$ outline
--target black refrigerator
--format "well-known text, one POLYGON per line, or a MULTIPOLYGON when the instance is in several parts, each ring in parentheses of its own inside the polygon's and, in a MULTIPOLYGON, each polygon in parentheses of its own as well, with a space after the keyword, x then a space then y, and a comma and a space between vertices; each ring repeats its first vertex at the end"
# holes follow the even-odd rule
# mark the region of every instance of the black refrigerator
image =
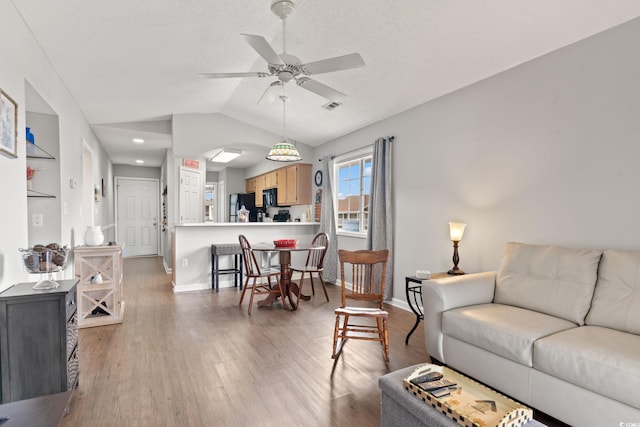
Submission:
POLYGON ((257 222, 257 210, 255 204, 255 194, 247 194, 237 193, 235 194, 230 194, 229 222, 238 222, 238 214, 243 205, 249 212, 249 222, 257 222))

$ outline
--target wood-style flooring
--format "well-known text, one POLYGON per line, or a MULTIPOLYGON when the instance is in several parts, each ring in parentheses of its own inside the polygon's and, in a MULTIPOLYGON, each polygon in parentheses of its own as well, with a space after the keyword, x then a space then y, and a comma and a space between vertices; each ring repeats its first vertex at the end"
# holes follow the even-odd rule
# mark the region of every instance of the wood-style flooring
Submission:
MULTIPOLYGON (((251 315, 247 314, 247 296, 242 306, 238 306, 240 292, 234 288, 224 288, 217 292, 207 290, 173 294, 169 275, 165 274, 160 257, 125 259, 124 264, 124 286, 125 316, 122 324, 80 329, 79 334, 80 362, 80 381, 71 401, 70 412, 61 422, 63 426, 379 426, 380 396, 377 379, 386 373, 416 364, 428 362, 424 341, 423 325, 418 326, 407 347, 403 340, 416 319, 412 313, 389 305, 390 364, 385 366, 381 346, 377 342, 349 341, 335 367, 331 358, 335 309, 340 301, 340 286, 328 285, 330 303, 326 301, 320 288, 310 301, 302 303, 298 311, 284 310, 279 302, 268 308, 258 308, 255 303, 251 315)), ((562 425, 539 414, 535 417, 548 425, 562 425)))
POLYGON ((427 361, 422 324, 414 333, 407 347, 403 340, 416 319, 412 313, 389 306, 390 364, 385 366, 381 346, 377 342, 349 341, 333 372, 333 362, 331 358, 334 320, 333 310, 338 306, 340 298, 339 286, 328 285, 330 303, 326 301, 320 288, 311 301, 303 302, 298 311, 283 310, 279 301, 269 308, 258 308, 255 301, 251 316, 247 314, 247 297, 242 306, 238 306, 240 292, 234 288, 224 288, 216 293, 208 290, 173 294, 169 275, 165 275, 160 258, 127 258, 124 263, 125 279, 124 285, 125 315, 122 324, 80 329, 79 334, 80 358, 80 383, 74 394, 69 413, 61 422, 61 426, 370 426, 379 425, 380 393, 377 382, 380 376, 400 368, 427 361))

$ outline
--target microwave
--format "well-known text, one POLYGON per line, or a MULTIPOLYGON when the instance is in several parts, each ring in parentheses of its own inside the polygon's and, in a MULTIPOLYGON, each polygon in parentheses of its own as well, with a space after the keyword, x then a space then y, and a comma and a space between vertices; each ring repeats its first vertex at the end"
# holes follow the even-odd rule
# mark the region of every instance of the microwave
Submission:
POLYGON ((263 207, 267 208, 268 207, 276 207, 277 205, 277 189, 275 188, 270 188, 272 189, 267 189, 263 190, 263 207))

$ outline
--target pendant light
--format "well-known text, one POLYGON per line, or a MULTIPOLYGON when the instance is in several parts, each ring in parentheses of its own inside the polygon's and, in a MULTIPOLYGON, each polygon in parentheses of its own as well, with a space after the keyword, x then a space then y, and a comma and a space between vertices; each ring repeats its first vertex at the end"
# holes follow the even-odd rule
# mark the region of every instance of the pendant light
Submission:
POLYGON ((273 161, 284 162, 290 162, 302 160, 301 156, 293 144, 288 141, 285 135, 286 125, 286 102, 288 99, 285 95, 281 95, 280 98, 283 103, 283 117, 282 140, 274 145, 269 152, 266 158, 273 161))

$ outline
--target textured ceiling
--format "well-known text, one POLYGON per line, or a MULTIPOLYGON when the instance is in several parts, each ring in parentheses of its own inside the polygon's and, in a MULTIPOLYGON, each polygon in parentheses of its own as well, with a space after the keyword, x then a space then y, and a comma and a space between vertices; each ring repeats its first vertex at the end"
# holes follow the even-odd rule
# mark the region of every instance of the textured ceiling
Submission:
MULTIPOLYGON (((74 0, 12 0, 115 163, 131 163, 137 157, 148 155, 147 165, 159 166, 163 151, 172 143, 166 121, 173 113, 220 113, 279 135, 282 129, 282 105, 256 103, 273 78, 205 80, 196 77, 201 72, 267 71, 265 62, 240 38, 241 33, 263 35, 280 54, 282 45, 282 21, 270 12, 271 0, 110 0, 101 2, 74 0), (132 148, 131 137, 144 131, 150 143, 132 148), (163 122, 150 125, 137 123, 151 120, 163 122)), ((329 101, 289 83, 285 89, 290 101, 287 105, 287 136, 312 147, 330 140, 639 16, 640 4, 637 0, 528 0, 302 0, 287 22, 287 51, 308 62, 358 51, 365 61, 366 67, 315 76, 316 80, 348 94, 343 105, 331 112, 320 108, 329 101)))

